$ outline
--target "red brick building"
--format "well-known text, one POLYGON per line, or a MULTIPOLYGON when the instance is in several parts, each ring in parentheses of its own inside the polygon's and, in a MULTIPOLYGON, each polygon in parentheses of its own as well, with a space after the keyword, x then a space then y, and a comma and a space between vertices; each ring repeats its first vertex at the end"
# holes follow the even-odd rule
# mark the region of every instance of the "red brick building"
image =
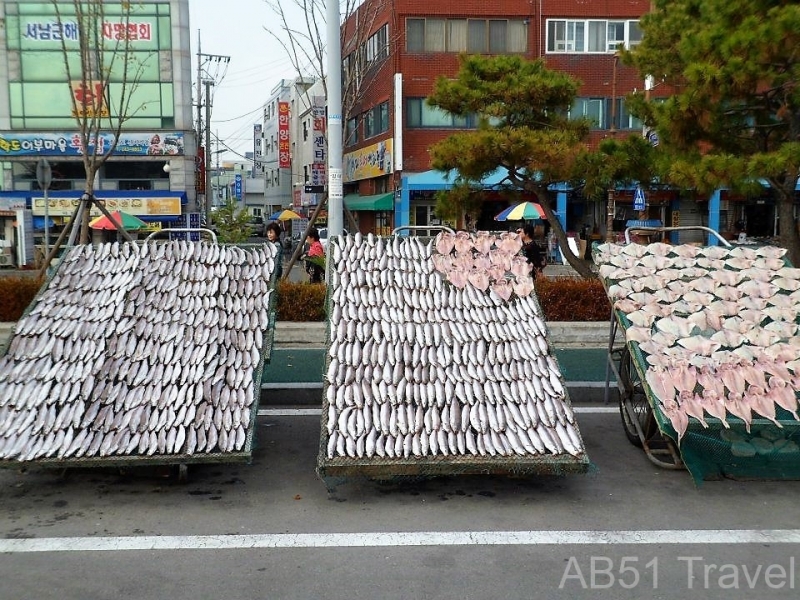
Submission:
MULTIPOLYGON (((438 175, 430 173, 429 146, 457 130, 476 126, 470 119, 460 120, 424 104, 438 76, 452 76, 457 72, 459 53, 486 54, 516 53, 530 59, 543 57, 550 68, 563 70, 583 82, 571 114, 591 117, 596 123, 590 141, 641 129, 641 124, 625 111, 624 95, 645 85, 634 69, 620 65, 614 51, 618 44, 634 45, 642 39, 637 20, 650 8, 650 0, 497 0, 491 3, 475 0, 447 3, 413 0, 368 0, 345 23, 342 36, 345 118, 344 172, 346 205, 357 212, 361 231, 386 232, 397 225, 435 225, 433 191, 447 184, 438 175)), ((566 193, 558 201, 565 227, 578 228, 584 223, 603 226, 606 206, 598 207, 566 193)))

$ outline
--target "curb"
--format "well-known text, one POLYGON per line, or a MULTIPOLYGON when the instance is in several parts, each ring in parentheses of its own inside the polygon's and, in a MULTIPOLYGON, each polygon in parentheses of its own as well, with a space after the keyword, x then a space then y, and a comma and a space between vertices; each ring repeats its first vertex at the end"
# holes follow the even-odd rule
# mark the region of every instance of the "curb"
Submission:
MULTIPOLYGON (((549 333, 548 338, 553 348, 606 348, 608 344, 609 324, 605 322, 547 322, 549 333)), ((280 321, 276 323, 274 342, 274 347, 307 348, 325 347, 326 322, 288 322, 280 321)), ((11 334, 16 322, 0 322, 0 345, 4 344, 11 334)))

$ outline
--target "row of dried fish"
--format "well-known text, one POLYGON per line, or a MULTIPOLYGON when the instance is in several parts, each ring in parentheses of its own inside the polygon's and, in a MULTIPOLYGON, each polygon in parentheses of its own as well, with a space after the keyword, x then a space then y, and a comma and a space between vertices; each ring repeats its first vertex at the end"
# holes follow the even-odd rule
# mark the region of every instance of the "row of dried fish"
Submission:
POLYGON ((565 393, 555 361, 550 357, 539 356, 539 360, 522 361, 508 365, 439 365, 416 363, 405 365, 398 363, 393 366, 361 365, 356 367, 337 365, 336 369, 329 369, 325 380, 331 384, 326 391, 327 401, 338 408, 376 404, 413 404, 426 407, 435 403, 441 407, 448 399, 457 398, 464 406, 485 402, 493 404, 506 400, 519 404, 551 400, 563 402, 565 393))
POLYGON ((382 334, 400 342, 430 345, 436 344, 435 340, 441 340, 447 344, 454 342, 466 343, 470 341, 487 340, 507 341, 524 340, 532 336, 546 336, 546 328, 538 316, 517 322, 488 319, 484 314, 465 310, 459 311, 454 310, 438 312, 432 311, 423 319, 424 313, 415 313, 410 316, 398 312, 384 319, 379 311, 377 315, 373 312, 347 311, 347 318, 341 317, 337 325, 331 324, 331 339, 337 342, 359 342, 364 343, 371 337, 379 339, 382 334))
POLYGON ((567 453, 576 457, 583 456, 583 444, 576 427, 572 424, 563 425, 559 423, 554 427, 541 426, 537 428, 508 428, 503 431, 488 430, 482 433, 471 429, 446 432, 443 428, 429 432, 424 431, 393 434, 378 432, 375 428, 354 438, 337 430, 330 434, 327 441, 327 455, 328 459, 341 458, 386 458, 390 459, 409 458, 433 458, 438 456, 473 457, 515 456, 526 457, 549 454, 556 455, 567 453))
POLYGON ((386 260, 386 263, 381 263, 384 269, 389 268, 407 270, 406 266, 412 269, 422 269, 430 267, 421 263, 420 259, 426 256, 430 256, 433 245, 433 241, 424 242, 421 238, 413 236, 402 237, 396 236, 385 238, 371 234, 363 235, 358 231, 353 235, 344 235, 333 238, 330 244, 331 256, 337 269, 341 271, 349 270, 360 263, 364 259, 377 259, 381 261, 386 260), (387 261, 394 258, 409 260, 401 267, 387 261))
MULTIPOLYGON (((597 245, 595 253, 601 257, 624 255, 636 258, 642 258, 648 256, 670 256, 686 258, 708 258, 713 259, 736 258, 743 258, 753 260, 760 258, 783 258, 787 252, 785 248, 767 245, 751 247, 737 245, 732 247, 717 245, 701 246, 690 244, 669 244, 661 242, 656 242, 649 244, 622 244, 606 243, 597 245)), ((603 263, 608 262, 608 258, 604 258, 603 263)))
MULTIPOLYGON (((254 264, 249 250, 236 246, 211 243, 204 240, 194 241, 181 239, 165 241, 150 241, 142 244, 127 242, 117 242, 94 245, 77 245, 63 258, 63 262, 77 262, 80 266, 69 271, 81 271, 84 266, 98 260, 104 260, 110 258, 127 258, 134 254, 142 258, 150 258, 156 261, 191 261, 197 263, 213 263, 254 264)), ((272 251, 273 257, 276 251, 272 251)))
MULTIPOLYGON (((537 340, 535 344, 524 343, 520 340, 502 340, 497 338, 459 339, 441 335, 435 327, 427 326, 416 329, 415 340, 401 340, 396 336, 383 338, 378 335, 367 338, 363 344, 357 343, 358 339, 344 340, 332 339, 328 352, 330 358, 327 371, 327 380, 334 380, 340 369, 349 367, 356 370, 359 379, 367 376, 367 369, 385 369, 386 365, 412 368, 457 368, 461 365, 472 368, 484 378, 500 380, 506 378, 505 370, 510 368, 513 379, 516 367, 528 378, 533 371, 539 376, 551 372, 558 373, 558 367, 549 351, 543 332, 529 329, 531 335, 537 340), (497 369, 503 371, 498 375, 497 369)), ((381 330, 372 330, 379 335, 381 330)))
POLYGON ((50 458, 62 459, 127 456, 178 455, 211 454, 238 451, 245 445, 247 435, 245 423, 241 423, 229 431, 212 426, 207 429, 183 425, 133 432, 128 428, 106 431, 71 427, 51 431, 45 435, 29 435, 28 431, 0 438, 0 459, 24 462, 50 458))
MULTIPOLYGON (((67 255, 33 310, 20 320, 6 355, 0 361, 0 405, 6 412, 0 423, 0 437, 6 450, 0 457, 29 461, 44 456, 94 456, 98 455, 229 451, 242 448, 255 395, 254 375, 261 359, 265 329, 269 326, 270 282, 276 249, 271 245, 247 249, 178 241, 160 245, 76 247, 67 255), (102 410, 103 441, 80 430, 86 423, 75 415, 102 410), (153 412, 179 415, 202 407, 204 413, 202 433, 190 423, 153 416, 153 412), (52 433, 74 428, 73 439, 56 445, 52 433), (134 273, 118 270, 119 264, 134 269, 134 273), (149 430, 142 430, 145 413, 149 430), (39 423, 35 434, 31 430, 31 423, 39 423), (108 317, 108 321, 98 320, 98 314, 108 317)), ((87 428, 95 431, 99 425, 93 421, 87 428)))
POLYGON ((558 424, 564 426, 575 423, 571 408, 551 397, 540 403, 517 403, 509 399, 498 398, 492 402, 477 402, 471 405, 463 405, 455 396, 448 399, 438 397, 426 407, 420 404, 393 403, 353 405, 339 409, 330 403, 327 410, 327 427, 329 435, 338 430, 343 434, 356 438, 374 428, 380 433, 396 435, 424 431, 428 433, 441 429, 447 432, 466 432, 470 427, 476 432, 485 433, 490 429, 500 432, 510 428, 515 431, 519 428, 535 428, 541 425, 551 428, 558 424))

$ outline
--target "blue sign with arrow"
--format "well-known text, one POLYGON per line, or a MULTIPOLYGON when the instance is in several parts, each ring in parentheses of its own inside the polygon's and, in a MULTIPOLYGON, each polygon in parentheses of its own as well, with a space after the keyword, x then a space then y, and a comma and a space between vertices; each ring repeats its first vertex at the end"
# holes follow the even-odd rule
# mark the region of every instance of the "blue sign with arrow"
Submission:
POLYGON ((637 187, 634 194, 634 210, 640 211, 645 209, 646 205, 646 199, 645 194, 641 187, 637 187))

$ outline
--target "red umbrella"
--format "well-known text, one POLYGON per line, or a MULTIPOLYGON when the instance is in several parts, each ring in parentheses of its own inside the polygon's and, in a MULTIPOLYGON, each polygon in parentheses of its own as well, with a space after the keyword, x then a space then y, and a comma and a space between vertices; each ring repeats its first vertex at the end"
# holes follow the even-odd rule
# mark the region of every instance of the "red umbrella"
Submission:
MULTIPOLYGON (((149 225, 135 216, 120 210, 117 210, 110 213, 116 223, 120 225, 126 230, 136 230, 145 228, 149 225)), ((89 225, 92 229, 109 230, 114 230, 118 228, 111 222, 107 216, 101 215, 90 222, 89 225)))

